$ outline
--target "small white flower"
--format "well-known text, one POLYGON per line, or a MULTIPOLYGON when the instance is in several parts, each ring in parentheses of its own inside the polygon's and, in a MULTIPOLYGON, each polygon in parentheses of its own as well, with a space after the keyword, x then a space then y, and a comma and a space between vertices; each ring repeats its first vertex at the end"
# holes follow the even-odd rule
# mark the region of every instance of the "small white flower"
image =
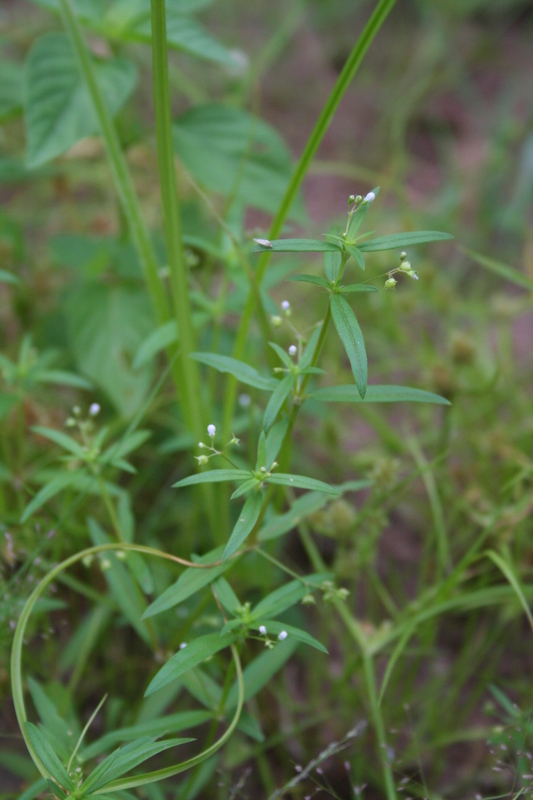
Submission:
POLYGON ((187 644, 186 642, 182 642, 179 647, 180 650, 184 650, 182 649, 186 648, 187 644))
POLYGON ((216 434, 216 426, 213 424, 209 424, 207 428, 208 435, 212 438, 214 438, 216 434))
POLYGON ((374 201, 376 196, 374 192, 372 191, 365 196, 364 201, 365 202, 370 203, 374 201))
POLYGON ((251 396, 245 393, 243 393, 239 395, 238 401, 240 406, 244 408, 248 407, 251 402, 251 396))
POLYGON ((94 416, 93 417, 98 415, 101 409, 100 405, 97 403, 93 403, 90 405, 89 412, 90 416, 94 416))
POLYGON ((296 355, 297 351, 297 347, 295 345, 291 345, 289 348, 288 352, 291 357, 296 355))
POLYGON ((259 633, 262 635, 266 635, 267 631, 266 627, 264 625, 260 625, 262 626, 259 626, 259 633))
POLYGON ((287 311, 290 309, 290 302, 287 300, 283 300, 281 304, 281 306, 282 310, 287 311))
POLYGON ((285 640, 286 639, 288 635, 286 631, 284 630, 282 630, 278 636, 278 640, 281 641, 285 640))

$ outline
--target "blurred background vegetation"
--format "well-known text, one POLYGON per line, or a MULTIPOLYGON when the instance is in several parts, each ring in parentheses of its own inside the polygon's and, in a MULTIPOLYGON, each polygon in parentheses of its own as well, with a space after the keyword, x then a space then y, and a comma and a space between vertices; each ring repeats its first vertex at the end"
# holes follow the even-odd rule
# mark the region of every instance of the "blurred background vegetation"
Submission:
MULTIPOLYGON (((447 396, 454 404, 444 413, 431 407, 335 408, 335 414, 311 408, 300 418, 293 448, 294 471, 310 472, 313 462, 331 482, 370 477, 376 482, 371 492, 333 502, 307 521, 324 559, 351 593, 348 602, 360 619, 380 633, 407 609, 423 613, 433 586, 480 540, 509 559, 530 602, 533 559, 533 4, 524 0, 399 0, 360 68, 320 148, 289 229, 318 236, 343 219, 348 195, 382 187, 371 220, 379 234, 426 228, 451 232, 456 241, 409 254, 421 280, 370 296, 358 313, 368 348, 370 382, 416 385, 447 396)), ((62 428, 73 404, 98 401, 112 433, 120 433, 143 406, 164 364, 138 351, 155 326, 98 137, 85 138, 59 159, 31 170, 24 163, 23 92, 1 96, 37 35, 59 29, 57 18, 30 2, 2 0, 0 10, 0 240, 0 268, 20 280, 0 283, 0 349, 9 362, 2 361, 0 494, 3 601, 0 611, 0 798, 15 798, 36 776, 20 741, 10 699, 8 658, 13 622, 41 568, 87 545, 86 514, 106 517, 92 497, 70 488, 22 525, 20 516, 33 493, 58 469, 57 454, 29 429, 36 424, 62 428), (93 385, 91 391, 49 382, 45 371, 52 369, 74 372, 93 385)), ((198 329, 208 348, 228 352, 243 291, 228 235, 216 225, 220 214, 245 242, 266 232, 289 154, 298 157, 373 3, 347 0, 221 0, 200 11, 201 24, 234 54, 228 67, 173 52, 170 77, 177 134, 183 215, 198 329), (232 202, 230 162, 238 166, 238 116, 214 148, 191 109, 214 102, 253 113, 278 132, 263 134, 274 162, 241 183, 241 203, 232 202), (225 279, 232 286, 225 306, 217 307, 216 299, 225 279)), ((511 797, 531 785, 532 637, 520 603, 497 565, 487 560, 455 575, 440 612, 430 612, 398 659, 382 703, 396 776, 412 797, 511 797)), ((299 652, 254 701, 265 739, 255 742, 239 734, 209 770, 147 794, 151 798, 267 797, 326 746, 367 716, 357 652, 327 607, 311 611, 306 624, 329 647, 330 658, 299 652)), ((125 625, 94 617, 91 602, 71 585, 57 586, 58 609, 38 622, 30 670, 56 699, 75 690, 78 711, 86 718, 104 689, 111 693, 105 725, 129 724, 151 671, 152 653, 125 625)), ((168 380, 151 401, 143 424, 152 434, 132 459, 138 473, 117 478, 119 507, 138 540, 184 555, 211 545, 192 497, 168 489, 192 469, 192 442, 180 421, 168 380)), ((139 86, 118 115, 118 128, 149 225, 158 233, 161 221, 153 126, 150 49, 143 43, 110 42, 92 33, 94 52, 126 55, 139 67, 139 86)), ((348 773, 339 754, 323 767, 331 796, 371 798, 383 797, 370 732, 350 746, 348 773)), ((323 302, 313 287, 279 283, 299 262, 276 261, 266 280, 270 314, 288 297, 301 328, 321 317, 323 302)), ((257 574, 238 575, 242 596, 275 586, 279 575, 257 565, 257 574)), ((295 569, 310 569, 296 534, 290 535, 276 553, 295 569)), ((327 350, 328 372, 347 383, 349 369, 333 340, 327 350)), ((255 396, 239 417, 244 432, 261 418, 255 396)), ((373 276, 397 265, 379 253, 368 268, 373 276)), ((253 334, 246 355, 250 364, 266 361, 253 334)), ((317 787, 302 782, 289 797, 311 796, 317 787)), ((105 580, 93 575, 98 594, 107 592, 105 580)))

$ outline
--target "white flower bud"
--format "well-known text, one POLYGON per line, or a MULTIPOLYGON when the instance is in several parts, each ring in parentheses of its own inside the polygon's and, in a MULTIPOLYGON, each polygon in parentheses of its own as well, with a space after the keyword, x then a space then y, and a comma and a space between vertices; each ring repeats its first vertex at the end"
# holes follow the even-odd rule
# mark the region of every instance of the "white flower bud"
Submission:
POLYGON ((285 640, 286 639, 288 635, 286 631, 284 630, 282 630, 278 636, 278 640, 281 641, 285 640))
POLYGON ((374 201, 376 196, 374 192, 372 191, 365 196, 364 201, 365 202, 370 203, 374 201))
POLYGON ((179 647, 180 650, 184 650, 182 649, 186 648, 187 644, 186 642, 182 642, 179 647))
POLYGON ((288 351, 290 356, 292 357, 296 355, 297 351, 297 346, 293 345, 291 345, 288 351))
POLYGON ((207 464, 209 460, 208 456, 204 455, 200 455, 202 456, 197 456, 195 457, 198 462, 199 465, 203 465, 207 464))
POLYGON ((287 300, 283 300, 281 304, 281 306, 282 310, 287 311, 290 309, 290 302, 287 300))
POLYGON ((260 625, 262 626, 259 626, 259 633, 262 635, 266 635, 267 631, 266 627, 264 625, 260 625))
POLYGON ((98 415, 101 409, 100 405, 97 403, 93 403, 90 405, 89 412, 90 416, 94 417, 98 415))
POLYGON ((248 393, 247 395, 244 391, 243 393, 239 395, 239 405, 243 408, 248 408, 248 407, 252 401, 252 399, 248 393))
POLYGON ((207 428, 208 435, 212 438, 214 438, 216 434, 216 426, 213 424, 209 424, 207 428))

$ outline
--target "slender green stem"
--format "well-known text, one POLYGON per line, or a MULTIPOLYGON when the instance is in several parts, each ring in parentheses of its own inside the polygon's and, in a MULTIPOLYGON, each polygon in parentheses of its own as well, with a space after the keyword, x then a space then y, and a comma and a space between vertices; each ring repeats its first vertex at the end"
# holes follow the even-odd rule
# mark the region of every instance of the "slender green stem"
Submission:
MULTIPOLYGON (((338 106, 355 75, 369 47, 397 0, 380 0, 349 56, 308 140, 271 226, 268 238, 273 240, 279 236, 304 179, 311 166, 314 157, 331 122, 338 106)), ((233 357, 242 361, 254 305, 254 298, 250 296, 245 306, 234 346, 233 357)), ((236 379, 230 375, 227 382, 224 417, 231 416, 236 394, 236 379)), ((256 271, 256 285, 260 286, 270 259, 270 254, 267 250, 260 258, 256 271)))
POLYGON ((65 27, 72 41, 77 58, 97 116, 122 209, 128 223, 129 231, 140 257, 141 263, 157 317, 160 323, 168 321, 170 317, 168 304, 163 285, 158 273, 158 263, 142 213, 129 171, 111 115, 99 88, 92 60, 77 19, 73 11, 70 0, 60 0, 60 6, 65 27))
POLYGON ((105 483, 101 475, 97 474, 98 483, 101 495, 107 510, 113 527, 119 541, 124 543, 125 541, 117 515, 109 494, 106 488, 105 483))

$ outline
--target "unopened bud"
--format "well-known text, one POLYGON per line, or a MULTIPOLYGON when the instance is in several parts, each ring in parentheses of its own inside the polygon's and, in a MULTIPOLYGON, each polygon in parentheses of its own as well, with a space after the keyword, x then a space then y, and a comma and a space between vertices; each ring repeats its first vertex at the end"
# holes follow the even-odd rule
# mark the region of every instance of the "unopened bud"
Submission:
POLYGON ((297 346, 295 345, 291 345, 288 351, 290 356, 292 357, 296 355, 297 351, 297 346))
POLYGON ((208 435, 212 438, 214 438, 216 434, 216 426, 213 424, 209 424, 207 428, 208 435))
POLYGON ((400 260, 403 261, 407 258, 407 253, 404 251, 403 250, 400 254, 400 260))
POLYGON ((290 308, 290 302, 287 300, 283 300, 281 304, 281 307, 283 311, 288 311, 290 308))
POLYGON ((264 625, 260 625, 262 626, 259 626, 259 633, 262 635, 266 635, 267 631, 266 627, 264 625))
POLYGON ((385 287, 386 289, 390 289, 394 288, 397 282, 394 278, 389 278, 385 283, 385 287))
POLYGON ((282 630, 278 636, 278 640, 281 641, 285 640, 286 639, 288 635, 286 631, 284 630, 282 630))
POLYGON ((373 202, 374 201, 376 196, 374 192, 372 191, 365 196, 364 201, 364 202, 369 203, 373 202))
POLYGON ((97 403, 93 403, 90 405, 89 412, 90 416, 94 416, 93 417, 98 415, 101 409, 100 405, 97 403))
POLYGON ((272 315, 271 318, 271 324, 276 328, 281 326, 283 321, 281 316, 277 315, 272 315))
POLYGON ((208 456, 204 455, 202 455, 196 457, 197 460, 199 465, 203 465, 207 464, 209 460, 208 456))
POLYGON ((351 194, 353 195, 350 195, 348 201, 349 205, 352 205, 355 201, 355 195, 351 194))

